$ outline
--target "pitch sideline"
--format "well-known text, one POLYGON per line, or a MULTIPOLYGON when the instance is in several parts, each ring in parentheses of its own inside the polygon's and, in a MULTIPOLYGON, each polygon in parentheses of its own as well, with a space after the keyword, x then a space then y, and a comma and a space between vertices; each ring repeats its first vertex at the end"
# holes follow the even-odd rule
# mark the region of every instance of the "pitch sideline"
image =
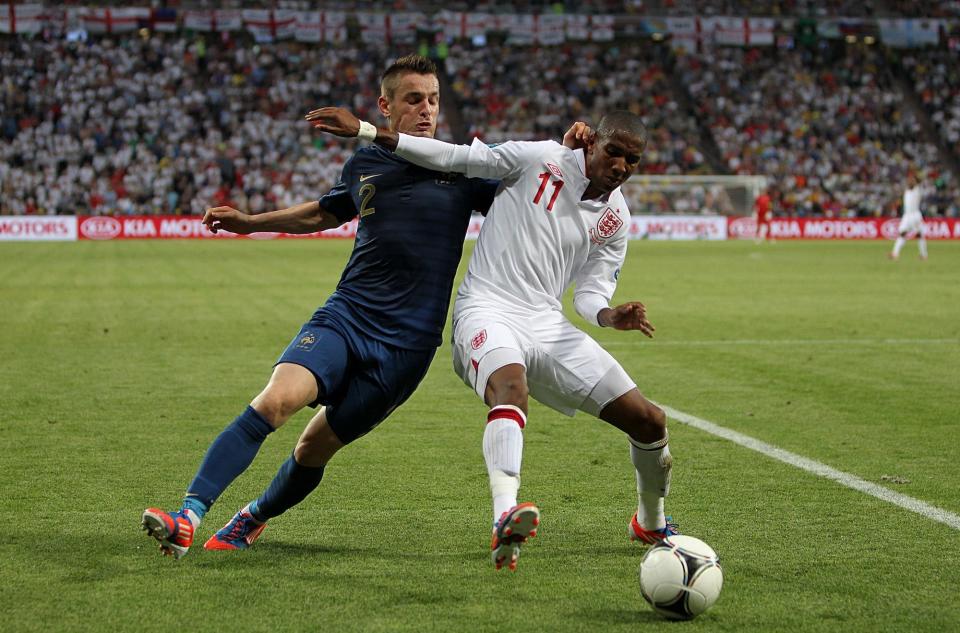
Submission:
POLYGON ((948 511, 865 480, 854 475, 837 470, 825 464, 801 456, 687 413, 659 403, 669 417, 686 425, 696 428, 810 473, 832 480, 844 486, 861 492, 943 524, 960 531, 960 516, 948 511))

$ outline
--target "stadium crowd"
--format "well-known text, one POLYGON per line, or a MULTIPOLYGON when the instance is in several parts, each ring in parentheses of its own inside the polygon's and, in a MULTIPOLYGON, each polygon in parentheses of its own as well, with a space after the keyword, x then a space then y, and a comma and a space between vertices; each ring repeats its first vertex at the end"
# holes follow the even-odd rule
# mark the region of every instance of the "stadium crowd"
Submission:
POLYGON ((842 46, 788 51, 734 48, 713 49, 709 54, 684 55, 679 62, 684 79, 696 102, 697 113, 707 122, 730 172, 741 174, 761 174, 772 178, 778 211, 790 215, 854 216, 895 213, 900 197, 898 186, 911 170, 935 180, 943 176, 936 145, 924 140, 922 126, 913 112, 906 107, 877 48, 842 46))
POLYGON ((932 121, 936 124, 945 141, 955 154, 960 155, 960 67, 957 63, 957 51, 934 50, 908 54, 903 57, 902 63, 912 77, 915 89, 932 121))
POLYGON ((699 171, 706 160, 698 148, 699 136, 697 125, 691 114, 683 111, 674 96, 664 68, 665 48, 636 43, 620 43, 605 46, 594 44, 568 45, 547 49, 491 44, 480 47, 462 43, 451 48, 446 67, 451 77, 470 136, 477 136, 489 142, 559 138, 573 120, 598 121, 603 112, 615 109, 628 109, 643 115, 650 137, 642 168, 643 173, 687 173, 699 171))
MULTIPOLYGON (((182 34, 124 35, 71 44, 58 39, 0 37, 0 213, 27 214, 198 214, 209 206, 225 204, 256 213, 312 199, 332 186, 354 146, 314 134, 302 114, 321 104, 344 104, 371 122, 380 120, 375 108, 379 75, 391 55, 380 45, 318 46, 293 42, 258 45, 247 37, 205 38, 182 34)), ((487 140, 559 138, 572 120, 596 121, 602 111, 624 107, 643 115, 651 133, 642 171, 655 174, 727 173, 764 175, 771 179, 777 214, 842 216, 896 214, 905 173, 914 170, 936 186, 927 208, 931 212, 956 216, 960 209, 955 183, 913 109, 907 107, 880 47, 836 43, 807 49, 718 47, 698 54, 677 53, 645 41, 569 44, 546 48, 511 46, 493 39, 484 46, 455 42, 444 57, 451 92, 443 99, 467 132, 487 140)), ((934 50, 908 54, 902 60, 926 113, 957 155, 960 150, 960 82, 951 52, 934 50)), ((720 193, 707 189, 683 208, 708 213, 728 211, 720 193)), ((443 116, 438 137, 454 137, 443 116)))
POLYGON ((379 48, 326 48, 287 44, 261 47, 234 42, 207 45, 202 39, 156 36, 146 39, 130 36, 116 39, 102 38, 83 44, 11 38, 0 43, 0 70, 3 74, 0 119, 0 189, 5 213, 123 213, 201 213, 206 206, 226 204, 254 212, 284 207, 313 198, 334 184, 353 147, 317 136, 301 118, 316 103, 342 103, 373 120, 380 74, 387 54, 379 48))

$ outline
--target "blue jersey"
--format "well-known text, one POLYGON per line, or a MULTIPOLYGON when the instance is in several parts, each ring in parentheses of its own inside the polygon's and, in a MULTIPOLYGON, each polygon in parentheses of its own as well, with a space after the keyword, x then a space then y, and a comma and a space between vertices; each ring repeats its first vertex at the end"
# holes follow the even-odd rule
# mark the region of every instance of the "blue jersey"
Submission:
POLYGON ((325 309, 334 311, 360 332, 381 341, 405 349, 435 348, 440 345, 454 279, 462 253, 464 237, 472 210, 486 211, 492 202, 498 183, 490 180, 470 179, 458 174, 443 174, 421 168, 377 146, 359 149, 344 166, 340 180, 319 202, 322 207, 344 222, 360 215, 354 248, 336 290, 328 299, 325 309))

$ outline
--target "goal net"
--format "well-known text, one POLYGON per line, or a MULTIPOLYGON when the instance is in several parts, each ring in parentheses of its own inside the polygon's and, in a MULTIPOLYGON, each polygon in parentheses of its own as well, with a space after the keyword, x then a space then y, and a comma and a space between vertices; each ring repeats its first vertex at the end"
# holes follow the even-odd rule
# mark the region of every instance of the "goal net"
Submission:
POLYGON ((621 188, 632 214, 648 215, 655 214, 706 215, 749 215, 753 213, 754 202, 766 186, 766 178, 762 176, 684 175, 643 175, 632 176, 621 188))

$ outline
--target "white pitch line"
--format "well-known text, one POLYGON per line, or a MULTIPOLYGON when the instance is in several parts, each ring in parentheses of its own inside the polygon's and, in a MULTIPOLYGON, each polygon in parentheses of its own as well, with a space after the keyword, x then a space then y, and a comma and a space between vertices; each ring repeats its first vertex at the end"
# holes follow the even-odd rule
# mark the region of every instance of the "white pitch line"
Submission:
POLYGON ((724 439, 810 473, 832 480, 844 486, 864 493, 948 526, 960 531, 960 516, 948 511, 865 480, 854 475, 837 470, 825 464, 809 459, 708 421, 661 404, 668 416, 680 422, 724 439))
MULTIPOLYGON (((853 338, 849 339, 751 339, 671 341, 657 340, 644 344, 656 346, 691 347, 704 346, 808 346, 813 347, 817 346, 870 345, 951 345, 960 344, 960 339, 954 338, 927 339, 891 338, 853 338)), ((627 347, 634 347, 636 343, 613 342, 603 345, 608 348, 627 347)))

